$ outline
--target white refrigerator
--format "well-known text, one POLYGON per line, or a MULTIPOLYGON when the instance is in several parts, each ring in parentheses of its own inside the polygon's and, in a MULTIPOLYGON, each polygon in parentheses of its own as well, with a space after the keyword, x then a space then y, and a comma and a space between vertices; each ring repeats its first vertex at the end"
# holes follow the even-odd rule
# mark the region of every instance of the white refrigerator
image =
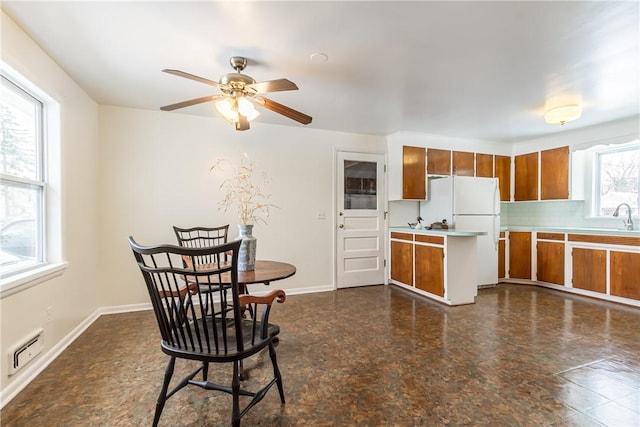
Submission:
POLYGON ((420 215, 426 225, 446 219, 450 229, 461 231, 485 231, 487 236, 478 236, 478 286, 484 286, 495 285, 498 281, 498 246, 500 227, 500 196, 497 178, 481 178, 461 176, 442 177, 429 179, 428 197, 427 201, 420 202, 420 215))

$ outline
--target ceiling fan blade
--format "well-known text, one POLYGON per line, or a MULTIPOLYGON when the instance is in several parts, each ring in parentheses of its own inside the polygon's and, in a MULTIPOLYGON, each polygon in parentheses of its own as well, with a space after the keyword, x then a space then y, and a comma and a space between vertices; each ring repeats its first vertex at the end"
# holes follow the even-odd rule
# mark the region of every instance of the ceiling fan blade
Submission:
POLYGON ((312 122, 312 117, 288 107, 278 103, 272 100, 262 97, 255 97, 254 99, 257 103, 266 108, 270 110, 306 125, 312 122))
POLYGON ((254 83, 246 86, 245 88, 255 91, 255 93, 262 93, 295 90, 299 90, 296 84, 284 78, 280 79, 268 81, 254 83))
POLYGON ((247 130, 250 128, 249 121, 246 116, 242 115, 243 114, 238 114, 239 120, 240 121, 236 122, 235 127, 237 131, 242 131, 247 130))
POLYGON ((220 83, 201 77, 181 71, 177 70, 169 69, 163 69, 162 71, 166 73, 172 74, 177 76, 193 80, 213 86, 218 87, 222 86, 220 83))
POLYGON ((201 97, 181 102, 160 107, 161 110, 166 111, 170 111, 190 106, 210 101, 214 100, 223 96, 224 95, 210 95, 201 97))

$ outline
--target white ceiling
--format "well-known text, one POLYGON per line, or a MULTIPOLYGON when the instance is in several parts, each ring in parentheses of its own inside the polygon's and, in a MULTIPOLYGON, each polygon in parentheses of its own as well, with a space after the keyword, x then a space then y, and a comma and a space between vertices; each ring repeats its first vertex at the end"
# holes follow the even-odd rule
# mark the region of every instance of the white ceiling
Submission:
MULTIPOLYGON (((202 1, 198 2, 57 1, 39 2, 2 0, 2 7, 64 70, 100 104, 157 110, 164 105, 219 92, 216 88, 161 72, 164 68, 177 69, 214 80, 231 71, 229 57, 245 56, 252 61, 244 72, 259 81, 287 78, 300 86, 298 91, 271 93, 267 97, 313 116, 312 128, 385 135, 401 130, 496 141, 516 141, 606 122, 640 114, 640 14, 638 1, 609 2, 601 1, 539 2, 530 1, 412 2, 349 1, 281 2, 202 1), (583 106, 583 117, 562 127, 544 124, 544 106, 577 102, 583 106), (309 60, 312 53, 325 53, 329 60, 323 64, 309 60)), ((252 130, 264 123, 303 126, 262 108, 262 115, 252 123, 252 130)), ((165 114, 213 114, 212 102, 165 114)))

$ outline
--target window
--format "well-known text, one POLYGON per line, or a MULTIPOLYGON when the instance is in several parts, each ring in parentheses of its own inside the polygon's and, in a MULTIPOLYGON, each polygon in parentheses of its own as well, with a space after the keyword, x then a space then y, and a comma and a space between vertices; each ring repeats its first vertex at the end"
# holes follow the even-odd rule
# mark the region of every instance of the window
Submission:
MULTIPOLYGON (((594 154, 594 210, 596 216, 612 216, 615 210, 624 203, 631 207, 632 216, 638 216, 639 196, 638 190, 640 177, 639 171, 640 153, 640 141, 635 140, 633 143, 621 145, 616 147, 597 150, 594 154)), ((625 208, 620 212, 620 216, 628 216, 625 208)))
POLYGON ((4 277, 40 265, 46 261, 45 244, 44 237, 46 184, 44 154, 44 103, 23 87, 2 74, 0 105, 1 146, 0 163, 0 192, 1 196, 0 215, 0 272, 4 277))

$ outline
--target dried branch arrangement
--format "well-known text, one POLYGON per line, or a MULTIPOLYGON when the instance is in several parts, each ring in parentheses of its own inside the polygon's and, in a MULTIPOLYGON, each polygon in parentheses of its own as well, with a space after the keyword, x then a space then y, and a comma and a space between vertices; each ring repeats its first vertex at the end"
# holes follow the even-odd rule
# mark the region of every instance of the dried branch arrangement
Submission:
MULTIPOLYGON (((224 159, 218 159, 211 168, 210 172, 223 169, 227 164, 232 170, 231 176, 223 181, 219 188, 225 191, 226 195, 218 204, 218 210, 222 210, 225 212, 232 206, 236 205, 239 218, 241 224, 254 224, 258 222, 266 223, 269 213, 270 207, 278 207, 268 202, 272 194, 263 193, 260 187, 253 182, 253 176, 258 173, 257 166, 254 161, 250 161, 246 153, 242 153, 241 160, 239 166, 235 167, 224 159)), ((266 184, 270 181, 265 171, 261 174, 261 183, 266 184)))

